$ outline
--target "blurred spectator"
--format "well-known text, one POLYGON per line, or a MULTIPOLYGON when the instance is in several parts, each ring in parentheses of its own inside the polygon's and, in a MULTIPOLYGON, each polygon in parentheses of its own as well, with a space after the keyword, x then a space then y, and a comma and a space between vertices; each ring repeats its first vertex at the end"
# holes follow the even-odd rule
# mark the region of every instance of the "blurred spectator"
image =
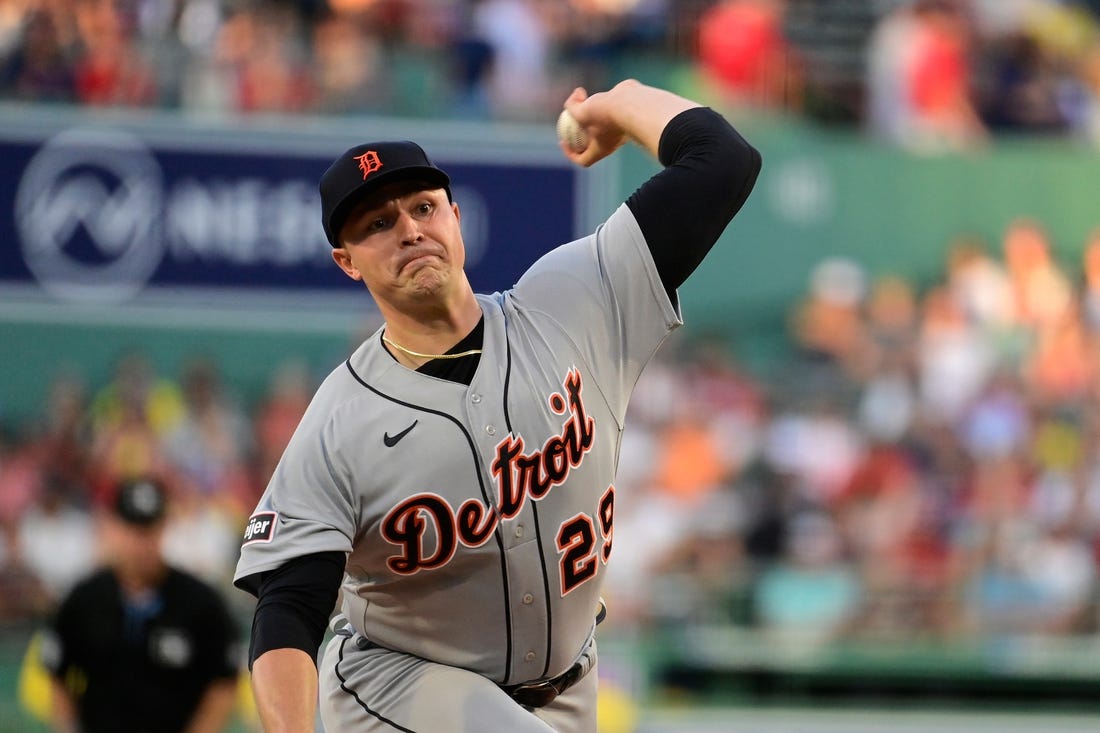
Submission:
POLYGON ((778 470, 794 477, 803 499, 812 506, 823 507, 832 506, 842 492, 859 462, 864 448, 864 439, 830 396, 818 395, 811 398, 813 404, 794 406, 776 414, 769 424, 765 442, 765 458, 778 470))
POLYGON ((142 416, 154 433, 164 435, 177 425, 185 413, 183 398, 178 385, 171 380, 157 375, 154 367, 147 356, 138 350, 123 355, 115 365, 111 381, 95 394, 90 408, 93 430, 99 430, 122 421, 127 410, 131 408, 142 416))
POLYGON ((1082 98, 1079 117, 1076 126, 1076 132, 1081 139, 1100 149, 1100 41, 1095 41, 1088 50, 1083 53, 1077 64, 1082 87, 1082 98))
MULTIPOLYGON (((730 484, 709 494, 702 502, 694 507, 671 537, 666 534, 659 551, 651 553, 648 566, 634 579, 633 595, 646 603, 640 610, 642 618, 649 623, 677 627, 682 623, 716 624, 734 623, 745 624, 752 622, 751 598, 753 577, 745 546, 746 515, 742 497, 730 484)), ((629 526, 629 531, 637 534, 636 544, 647 544, 656 530, 657 517, 653 516, 654 526, 629 526)), ((617 596, 610 601, 617 607, 617 596)))
POLYGON ((1027 402, 1022 390, 1011 373, 1003 369, 993 373, 958 417, 959 440, 971 456, 979 461, 994 460, 1015 456, 1025 451, 1029 444, 1031 419, 1027 402))
POLYGON ((316 387, 305 364, 295 361, 288 361, 279 365, 273 372, 267 392, 256 409, 253 428, 255 444, 255 457, 254 474, 258 488, 266 485, 310 402, 316 387))
POLYGON ((790 523, 787 550, 783 560, 764 569, 760 575, 755 588, 754 605, 757 622, 762 629, 781 639, 803 642, 826 641, 846 632, 860 605, 862 592, 858 576, 843 558, 843 544, 841 536, 831 517, 819 512, 804 512, 794 517, 790 523))
POLYGON ((145 354, 137 352, 123 356, 116 365, 112 381, 97 392, 91 405, 94 490, 99 496, 110 485, 120 480, 145 475, 167 475, 168 466, 162 442, 179 424, 187 412, 178 384, 157 375, 145 354))
POLYGON ((972 35, 956 0, 914 0, 899 7, 884 17, 875 29, 868 50, 867 121, 871 131, 886 140, 919 152, 957 151, 971 147, 984 139, 985 130, 974 104, 971 74, 972 35))
POLYGON ((708 494, 717 489, 730 472, 728 467, 708 423, 701 420, 699 413, 686 413, 677 416, 658 433, 656 442, 659 451, 653 476, 657 489, 675 498, 676 503, 695 506, 702 502, 708 494))
POLYGON ((858 634, 870 638, 905 638, 915 633, 943 631, 946 621, 944 617, 949 577, 949 547, 941 528, 940 497, 933 486, 924 485, 918 464, 910 450, 899 444, 888 442, 873 446, 856 470, 838 505, 838 519, 848 547, 859 564, 865 599, 859 612, 858 634))
POLYGON ((1031 386, 1034 401, 1042 405, 1073 404, 1083 397, 1098 373, 1097 356, 1094 346, 1090 342, 1083 322, 1077 310, 1067 308, 1059 321, 1039 331, 1033 351, 1025 358, 1022 368, 1025 378, 1031 386))
POLYGON ((704 77, 712 84, 724 102, 739 107, 747 105, 768 109, 798 109, 801 101, 801 75, 794 51, 784 36, 783 22, 786 0, 722 0, 705 11, 699 21, 699 61, 704 77))
POLYGON ((1031 492, 1028 498, 1028 514, 1043 530, 1056 531, 1064 526, 1088 533, 1091 529, 1086 496, 1088 482, 1085 472, 1087 458, 1080 419, 1064 410, 1043 411, 1038 418, 1030 450, 1035 469, 1035 475, 1031 492))
POLYGON ((88 412, 88 397, 86 387, 81 378, 72 375, 64 374, 55 379, 50 386, 43 423, 37 430, 33 439, 41 456, 49 458, 43 462, 43 474, 72 500, 78 503, 86 503, 89 497, 90 455, 92 436, 88 412))
POLYGON ((982 332, 1000 340, 1011 336, 1011 331, 1016 328, 1017 313, 1013 287, 1003 263, 994 259, 983 240, 972 236, 959 236, 949 243, 949 249, 945 284, 953 301, 961 309, 963 318, 982 332))
POLYGON ((153 67, 136 44, 134 18, 123 15, 121 5, 111 0, 78 0, 74 8, 82 48, 74 67, 75 90, 78 101, 92 105, 150 106, 158 101, 158 87, 153 67))
POLYGON ((0 430, 0 525, 13 525, 38 498, 42 490, 43 482, 41 456, 32 444, 0 430))
POLYGON ((236 90, 232 54, 225 50, 225 37, 231 34, 232 25, 228 21, 228 13, 224 11, 219 0, 184 0, 178 19, 178 27, 175 34, 184 50, 184 55, 174 72, 179 77, 174 79, 179 88, 179 103, 186 109, 217 112, 234 110, 236 106, 236 90))
POLYGON ((1081 299, 1082 317, 1091 337, 1100 333, 1100 226, 1089 235, 1083 247, 1081 267, 1083 281, 1081 299))
POLYGON ((1024 550, 1028 545, 1025 537, 1020 536, 1024 529, 1012 522, 986 524, 975 529, 979 536, 972 540, 977 543, 970 561, 969 579, 965 589, 963 622, 968 633, 973 633, 988 637, 1010 634, 1033 633, 1039 631, 1045 615, 1040 590, 1030 580, 1024 570, 1024 550))
POLYGON ((998 362, 996 350, 983 333, 969 323, 964 310, 943 285, 932 288, 925 296, 922 303, 922 320, 918 348, 918 389, 922 411, 927 419, 937 424, 949 424, 956 419, 981 389, 998 362))
POLYGON ((694 587, 689 580, 687 586, 676 576, 665 584, 663 574, 675 575, 676 566, 669 558, 676 556, 696 513, 697 506, 685 505, 655 484, 637 484, 621 491, 621 484, 617 487, 615 514, 616 534, 612 554, 614 560, 607 565, 606 596, 614 611, 617 622, 628 628, 646 627, 656 619, 684 619, 699 610, 695 600, 694 587), (675 586, 676 593, 669 593, 670 586, 675 586))
POLYGON ((170 509, 166 522, 162 544, 162 549, 166 562, 194 575, 215 587, 229 587, 232 579, 232 570, 240 551, 241 529, 245 519, 232 496, 205 495, 196 491, 178 487, 172 492, 170 509))
POLYGON ((475 11, 476 3, 470 3, 464 7, 450 51, 450 80, 454 91, 453 112, 458 118, 489 118, 492 113, 489 85, 494 64, 499 62, 495 59, 494 48, 478 27, 475 11))
POLYGON ((872 284, 866 301, 867 340, 865 352, 867 358, 866 373, 874 374, 878 369, 894 369, 908 372, 914 368, 918 327, 918 312, 917 295, 912 285, 902 277, 895 275, 887 275, 876 279, 872 284))
POLYGON ((985 526, 966 595, 967 620, 975 631, 989 635, 1078 632, 1089 629, 1093 620, 1088 617, 1088 607, 1093 595, 1096 571, 1090 548, 1064 525, 1046 534, 1027 522, 1014 521, 995 523, 985 526))
POLYGON ((388 98, 387 81, 383 67, 382 49, 376 37, 366 32, 362 25, 355 22, 347 15, 334 14, 317 22, 313 27, 311 47, 313 51, 312 73, 316 99, 310 107, 320 113, 381 112, 388 98))
POLYGON ((251 427, 245 414, 225 392, 216 364, 206 359, 196 357, 182 369, 181 384, 186 412, 175 426, 163 436, 165 458, 171 466, 173 483, 186 493, 194 493, 209 500, 220 496, 231 502, 239 512, 245 513, 254 493, 249 482, 246 458, 252 449, 251 427))
POLYGON ((254 8, 246 7, 231 16, 222 27, 215 57, 219 63, 219 73, 226 75, 230 85, 230 110, 242 112, 304 112, 312 105, 315 92, 308 72, 304 46, 301 41, 298 20, 287 7, 271 4, 254 8))
POLYGON ((1094 46, 1098 33, 1095 3, 1090 10, 1086 3, 1033 0, 1029 2, 994 2, 980 0, 973 3, 977 28, 983 42, 979 64, 982 69, 980 104, 984 119, 996 131, 1061 133, 1067 131, 1088 140, 1090 109, 1093 100, 1087 68, 1090 48, 1094 46))
POLYGON ((971 32, 957 0, 917 0, 914 9, 917 23, 913 53, 907 73, 900 81, 905 86, 912 116, 905 143, 920 149, 964 149, 980 141, 986 133, 974 104, 971 65, 971 32))
POLYGON ((1059 76, 1051 60, 1045 54, 1035 38, 1023 32, 1015 32, 990 44, 987 60, 987 88, 983 90, 984 101, 982 115, 986 123, 995 130, 1018 131, 1061 131, 1067 127, 1068 121, 1059 105, 1059 76))
POLYGON ((1023 554, 1023 573, 1035 586, 1042 603, 1040 631, 1051 634, 1078 633, 1091 631, 1093 619, 1089 615, 1094 593, 1097 572, 1095 560, 1088 542, 1078 534, 1068 522, 1043 532, 1036 532, 1023 554))
POLYGON ((804 359, 833 367, 843 373, 859 367, 865 344, 861 310, 867 287, 866 274, 858 264, 844 258, 829 258, 815 265, 810 276, 810 293, 794 308, 792 326, 793 336, 804 359))
POLYGON ((34 623, 50 609, 55 600, 45 586, 38 573, 25 562, 18 544, 16 531, 0 523, 0 625, 4 626, 34 623))
POLYGON ((916 296, 911 286, 899 277, 888 276, 875 281, 866 304, 866 334, 862 355, 852 372, 861 384, 856 409, 857 423, 872 443, 899 443, 908 433, 917 413, 916 374, 917 333, 918 329, 916 296))
POLYGON ((23 513, 17 527, 19 555, 42 582, 52 601, 56 602, 67 593, 75 582, 92 568, 97 560, 96 546, 91 518, 87 506, 75 504, 63 485, 51 482, 45 486, 39 499, 23 513))
MULTIPOLYGON (((44 477, 43 454, 38 445, 15 434, 0 430, 0 623, 20 623, 33 620, 47 609, 55 599, 54 592, 67 585, 68 562, 74 558, 66 551, 70 546, 68 537, 61 537, 62 547, 55 553, 46 545, 55 537, 49 532, 33 547, 28 548, 25 522, 37 513, 36 505, 48 491, 44 477)), ((83 556, 77 559, 78 573, 83 556)), ((85 557, 89 548, 84 546, 85 557)))
POLYGON ((1047 232, 1039 223, 1029 219, 1018 219, 1008 226, 1003 239, 1003 252, 1015 299, 1015 312, 1018 322, 1027 328, 1041 330, 1063 321, 1068 309, 1073 306, 1072 286, 1052 256, 1047 232))
MULTIPOLYGON (((0 89, 16 99, 49 102, 67 102, 75 100, 75 86, 73 62, 73 40, 61 23, 61 14, 49 6, 34 8, 28 4, 24 9, 26 16, 14 48, 1 58, 7 58, 0 69, 0 89)), ((10 18, 5 18, 11 27, 17 27, 10 18)))
POLYGON ((873 442, 893 443, 902 441, 909 431, 917 417, 917 401, 915 387, 910 376, 902 367, 886 366, 865 381, 859 399, 857 410, 857 424, 865 435, 873 442))
POLYGON ((880 19, 873 31, 867 49, 866 109, 864 115, 864 121, 871 134, 891 142, 899 143, 906 138, 909 124, 910 104, 907 88, 903 82, 915 51, 916 23, 910 8, 900 7, 880 19))
POLYGON ((509 119, 545 119, 552 98, 560 102, 557 86, 551 84, 550 69, 551 42, 546 28, 539 17, 541 0, 474 0, 473 19, 473 37, 482 40, 490 50, 492 61, 485 80, 486 90, 494 115, 509 119))

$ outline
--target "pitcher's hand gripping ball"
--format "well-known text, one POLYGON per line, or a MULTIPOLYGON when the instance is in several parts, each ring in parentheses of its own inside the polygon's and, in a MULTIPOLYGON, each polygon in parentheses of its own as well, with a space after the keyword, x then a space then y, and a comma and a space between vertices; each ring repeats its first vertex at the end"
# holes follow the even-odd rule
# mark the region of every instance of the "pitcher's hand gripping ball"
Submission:
POLYGON ((573 151, 578 153, 582 152, 587 148, 589 141, 587 133, 568 110, 563 110, 557 121, 556 129, 558 138, 563 142, 573 151))

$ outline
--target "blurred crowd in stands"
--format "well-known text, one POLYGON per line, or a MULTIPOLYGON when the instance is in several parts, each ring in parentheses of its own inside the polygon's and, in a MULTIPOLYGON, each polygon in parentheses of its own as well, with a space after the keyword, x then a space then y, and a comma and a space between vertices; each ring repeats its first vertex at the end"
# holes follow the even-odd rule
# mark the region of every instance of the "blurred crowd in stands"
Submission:
POLYGON ((213 362, 200 356, 181 366, 179 377, 158 375, 146 354, 136 350, 119 358, 110 382, 92 389, 78 374, 55 379, 41 416, 30 424, 4 426, 0 444, 0 622, 29 620, 51 609, 73 583, 99 563, 97 523, 119 481, 153 475, 164 480, 171 494, 171 509, 164 549, 168 561, 191 571, 222 590, 231 601, 248 604, 243 594, 233 593, 230 583, 245 522, 317 386, 308 369, 291 360, 273 373, 270 388, 259 404, 247 407, 236 400, 213 362))
MULTIPOLYGON (((971 639, 1003 634, 1075 634, 1100 632, 1100 234, 1085 246, 1082 263, 1060 263, 1040 222, 1020 220, 995 243, 963 235, 950 245, 943 278, 923 286, 893 275, 872 278, 854 262, 827 258, 815 268, 804 298, 790 313, 791 356, 763 375, 741 368, 728 342, 691 333, 673 338, 640 380, 628 419, 617 482, 614 558, 605 591, 616 628, 653 629, 690 622, 737 624, 809 639, 971 639)), ((173 498, 165 550, 170 560, 220 586, 237 605, 248 600, 228 587, 242 527, 321 377, 293 361, 277 369, 263 398, 242 405, 211 362, 197 357, 173 375, 156 373, 147 357, 137 351, 120 359, 109 383, 96 385, 59 377, 38 421, 4 431, 0 450, 0 622, 34 621, 95 561, 95 511, 117 478, 154 473, 167 479, 173 498)))
POLYGON ((180 109, 196 113, 274 113, 365 114, 541 121, 552 120, 566 94, 578 83, 597 90, 625 76, 636 76, 727 107, 798 115, 818 121, 861 127, 884 139, 919 151, 952 150, 983 144, 993 132, 1054 133, 1100 143, 1100 0, 0 0, 0 98, 89 105, 180 109))
POLYGON ((622 453, 616 505, 616 562, 611 564, 610 606, 643 624, 738 623, 802 639, 968 640, 1015 635, 1097 633, 1100 625, 1100 231, 1086 245, 1081 263, 1059 263, 1042 224, 1020 219, 996 243, 965 235, 951 242, 943 278, 922 287, 896 275, 871 278, 855 262, 828 258, 815 268, 807 294, 790 316, 794 358, 762 378, 744 373, 720 343, 689 345, 679 360, 662 359, 642 375, 622 453))

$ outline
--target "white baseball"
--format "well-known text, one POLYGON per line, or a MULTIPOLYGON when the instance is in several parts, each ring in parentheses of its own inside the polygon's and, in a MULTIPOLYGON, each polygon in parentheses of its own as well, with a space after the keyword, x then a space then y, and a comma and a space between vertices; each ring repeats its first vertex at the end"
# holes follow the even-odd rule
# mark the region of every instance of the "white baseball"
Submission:
POLYGON ((582 152, 587 148, 589 141, 587 133, 568 110, 563 110, 558 119, 556 127, 559 140, 563 141, 573 151, 578 153, 582 152))

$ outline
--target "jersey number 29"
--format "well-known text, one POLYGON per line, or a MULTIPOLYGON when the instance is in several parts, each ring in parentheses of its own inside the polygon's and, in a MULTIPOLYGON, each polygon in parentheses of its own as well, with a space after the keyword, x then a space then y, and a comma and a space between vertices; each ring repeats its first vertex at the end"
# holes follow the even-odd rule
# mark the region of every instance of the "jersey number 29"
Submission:
POLYGON ((613 536, 614 486, 610 486, 600 499, 597 515, 601 545, 597 552, 597 534, 596 523, 590 515, 582 512, 560 524, 556 539, 558 550, 561 555, 560 564, 561 593, 563 597, 576 588, 596 575, 599 562, 607 563, 611 552, 613 536))

